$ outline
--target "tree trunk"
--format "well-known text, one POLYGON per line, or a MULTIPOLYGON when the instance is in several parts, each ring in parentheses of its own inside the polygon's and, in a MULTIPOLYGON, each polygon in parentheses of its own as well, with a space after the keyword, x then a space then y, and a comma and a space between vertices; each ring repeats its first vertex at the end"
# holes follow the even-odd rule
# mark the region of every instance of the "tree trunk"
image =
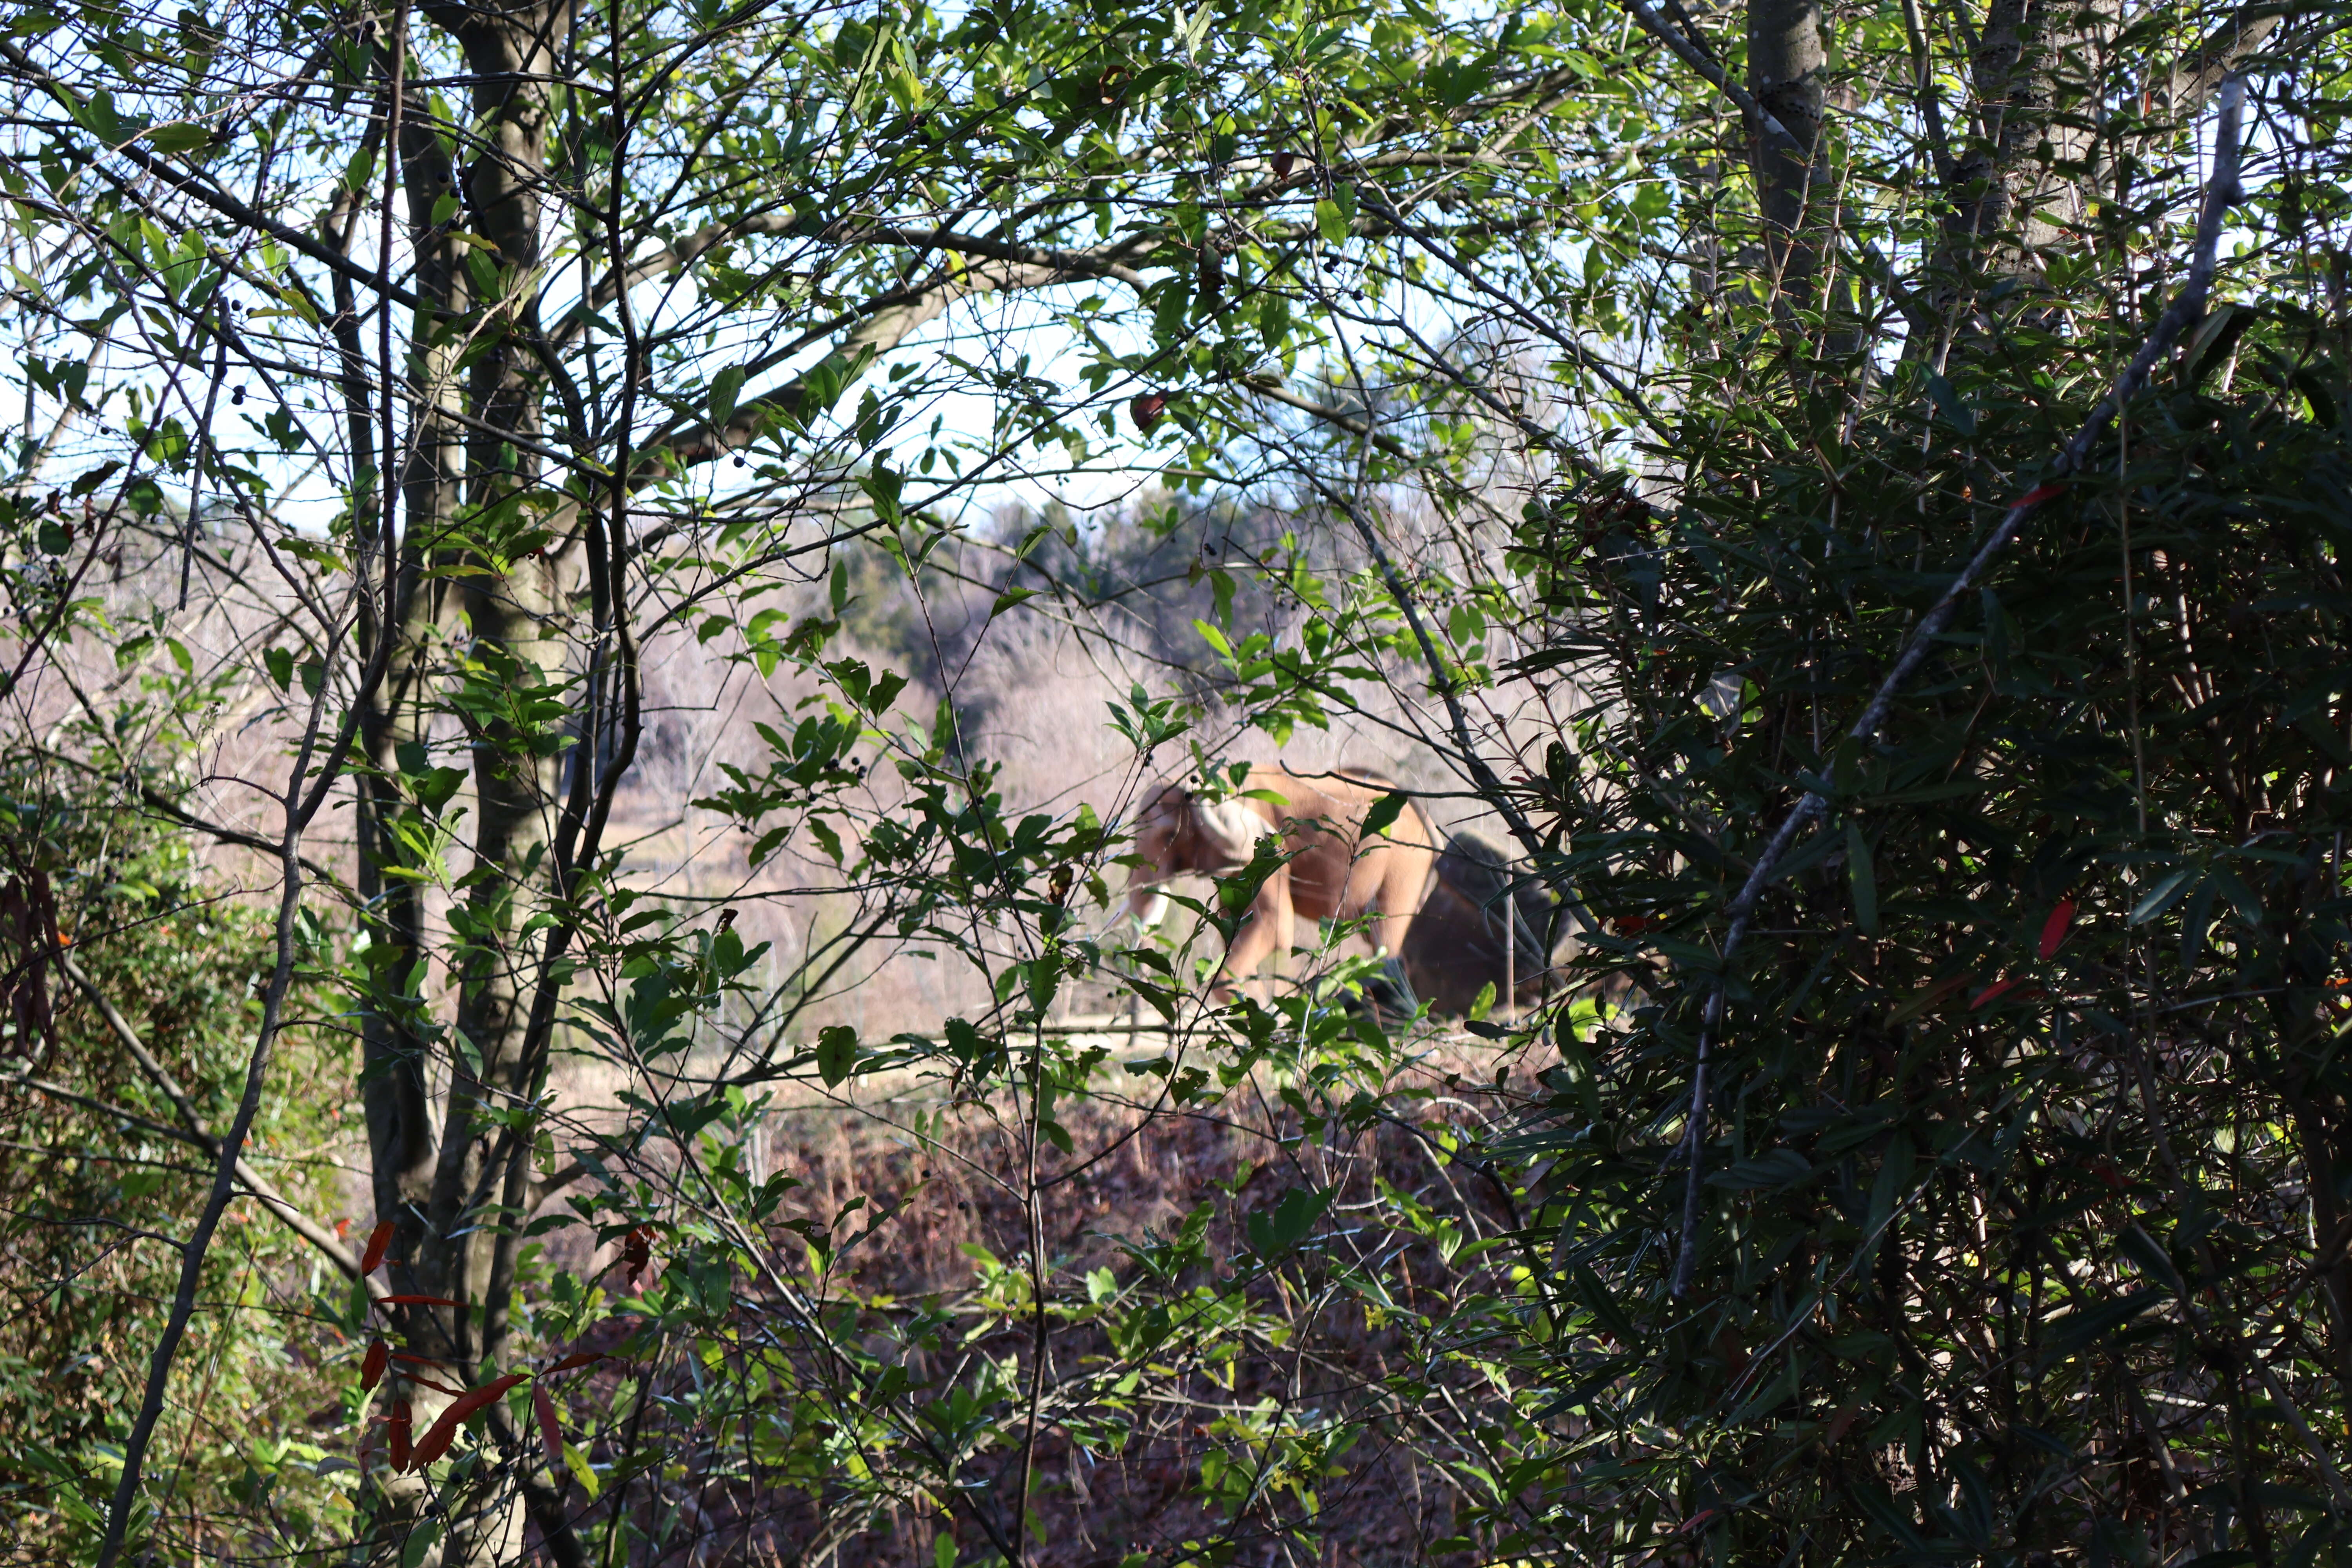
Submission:
POLYGON ((2116 0, 2053 5, 2047 0, 1990 0, 1971 63, 1979 108, 1977 121, 1952 173, 1953 199, 1947 227, 1949 261, 1980 266, 1995 276, 2036 276, 2039 252, 2063 238, 2066 227, 2085 221, 2093 193, 2086 183, 2061 173, 2061 165, 2087 163, 2097 134, 2081 108, 2095 83, 2109 77, 2101 68, 2119 16, 2116 0))
POLYGON ((1832 207, 1822 133, 1826 68, 1824 22, 1819 0, 1750 0, 1748 14, 1748 86, 1756 100, 1789 134, 1785 139, 1758 125, 1750 151, 1763 227, 1769 290, 1777 308, 1801 309, 1813 304, 1814 284, 1820 269, 1822 218, 1832 207))
MULTIPOLYGON (((473 759, 473 865, 454 910, 449 971, 457 991, 453 1030, 441 1041, 450 1084, 437 1139, 428 1119, 425 1059, 436 1043, 407 998, 421 994, 422 913, 415 883, 383 872, 399 852, 390 828, 400 812, 416 810, 381 778, 367 784, 362 817, 376 861, 366 873, 385 956, 373 968, 389 1000, 368 1019, 369 1121, 379 1215, 398 1219, 398 1289, 465 1304, 406 1309, 400 1333, 430 1382, 463 1389, 510 1361, 504 1273, 514 1251, 496 1245, 520 1196, 532 1142, 483 1116, 537 1098, 546 1054, 527 1042, 539 943, 526 929, 541 899, 561 746, 526 707, 562 680, 566 604, 544 556, 456 546, 452 530, 482 534, 496 501, 537 485, 538 374, 532 348, 551 81, 562 79, 572 11, 557 4, 505 9, 433 5, 425 13, 463 48, 484 145, 457 179, 444 141, 428 126, 403 137, 404 178, 419 300, 404 391, 411 432, 403 484, 405 524, 383 634, 394 639, 383 698, 365 721, 370 760, 378 770, 421 771, 431 716, 454 706, 463 720, 473 759), (446 234, 455 227, 493 244, 497 288, 477 298, 478 265, 446 234), (462 611, 467 642, 441 643, 449 610, 462 611), (435 206, 457 195, 460 212, 436 226, 435 206), (462 567, 455 603, 448 602, 448 567, 462 567)), ((377 1499, 375 1560, 400 1561, 416 1531, 439 1531, 419 1568, 489 1568, 520 1557, 525 1510, 512 1467, 482 1464, 427 1519, 428 1481, 419 1473, 390 1478, 377 1499)), ((420 1436, 450 1396, 412 1380, 404 1388, 420 1436)))

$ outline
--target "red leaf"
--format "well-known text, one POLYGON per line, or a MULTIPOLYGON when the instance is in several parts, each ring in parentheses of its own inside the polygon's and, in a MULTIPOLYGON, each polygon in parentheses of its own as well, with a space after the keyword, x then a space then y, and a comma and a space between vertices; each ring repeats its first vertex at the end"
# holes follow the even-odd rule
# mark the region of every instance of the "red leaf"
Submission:
MULTIPOLYGON (((1968 1007, 1972 1013, 1979 1008, 1986 1008, 2025 984, 2025 975, 2011 975, 1995 985, 1988 985, 1968 1007)), ((2025 996, 2018 996, 2021 1003, 2025 996)))
POLYGON ((457 1428, 456 1424, 449 1422, 445 1415, 434 1425, 415 1445, 411 1458, 412 1467, 421 1470, 437 1461, 452 1445, 457 1428))
POLYGON ((441 1365, 435 1358, 394 1351, 390 1357, 395 1363, 404 1363, 403 1378, 406 1383, 457 1397, 465 1392, 462 1387, 452 1387, 428 1375, 419 1368, 435 1368, 441 1365))
POLYGON ((2075 916, 2077 906, 2074 899, 2068 897, 2061 900, 2049 914, 2042 931, 2039 946, 2039 957, 2045 962, 2054 956, 2066 939, 2075 916))
POLYGON ((364 1356, 361 1372, 361 1385, 363 1390, 373 1390, 377 1386, 386 1367, 390 1352, 386 1344, 381 1338, 371 1341, 364 1356))
POLYGON ((540 1375, 547 1376, 591 1364, 608 1358, 607 1352, 576 1352, 568 1354, 551 1366, 543 1370, 540 1375))
POLYGON ((563 1461, 563 1445, 558 1414, 552 1398, 544 1384, 534 1384, 533 1404, 550 1467, 560 1469, 563 1461))
POLYGON ((404 1472, 409 1468, 413 1456, 411 1443, 411 1413, 409 1405, 403 1401, 394 1405, 387 1421, 388 1456, 392 1468, 396 1472, 404 1472))
POLYGON ((373 1229, 360 1260, 360 1271, 362 1276, 372 1273, 382 1264, 395 1233, 396 1226, 392 1220, 381 1221, 373 1229))
POLYGON ((514 1372, 470 1391, 452 1402, 440 1415, 424 1438, 417 1443, 412 1460, 419 1468, 436 1462, 449 1448, 458 1426, 483 1410, 525 1379, 526 1373, 514 1372))
POLYGON ((498 1400, 526 1379, 528 1373, 518 1372, 506 1374, 470 1392, 453 1403, 444 1414, 442 1419, 462 1421, 469 1418, 498 1400))
POLYGON ((622 1258, 625 1287, 633 1291, 641 1291, 652 1271, 652 1243, 656 1231, 650 1224, 632 1227, 625 1237, 622 1258))

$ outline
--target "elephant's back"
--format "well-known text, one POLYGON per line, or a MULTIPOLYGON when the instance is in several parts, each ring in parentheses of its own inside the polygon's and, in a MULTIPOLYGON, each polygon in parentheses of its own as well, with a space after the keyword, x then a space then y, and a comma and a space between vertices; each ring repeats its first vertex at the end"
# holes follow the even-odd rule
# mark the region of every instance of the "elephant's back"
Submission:
MULTIPOLYGON (((1324 816, 1360 825, 1375 802, 1403 788, 1393 778, 1375 770, 1346 763, 1316 773, 1296 773, 1285 766, 1260 764, 1250 770, 1249 787, 1268 789, 1286 795, 1292 805, 1276 810, 1277 816, 1324 816), (1321 797, 1319 802, 1301 801, 1301 790, 1321 797)), ((1384 832, 1391 843, 1407 851, 1425 851, 1433 861, 1441 843, 1419 801, 1408 795, 1406 808, 1384 832)))

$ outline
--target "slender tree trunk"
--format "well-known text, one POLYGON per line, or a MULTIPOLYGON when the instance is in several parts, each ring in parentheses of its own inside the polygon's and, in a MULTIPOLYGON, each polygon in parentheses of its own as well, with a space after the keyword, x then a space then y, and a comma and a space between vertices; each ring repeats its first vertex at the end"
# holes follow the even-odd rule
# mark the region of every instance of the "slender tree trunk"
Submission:
POLYGON ((1748 14, 1748 63, 1750 92, 1789 133, 1785 139, 1758 126, 1751 150, 1772 296, 1777 305, 1799 309, 1811 306, 1821 259, 1822 217, 1831 207, 1822 132, 1827 62, 1824 21, 1820 0, 1750 0, 1748 14))
POLYGON ((378 700, 364 716, 363 742, 373 774, 362 779, 361 823, 373 855, 362 866, 362 893, 381 921, 369 934, 379 957, 369 965, 386 1002, 367 1018, 368 1114, 378 1214, 401 1225, 396 1257, 417 1257, 436 1148, 427 1094, 428 1033, 421 1025, 426 978, 418 965, 426 950, 422 892, 413 879, 383 876, 382 868, 404 860, 394 824, 410 807, 383 774, 415 771, 429 763, 429 691, 446 616, 445 582, 426 571, 440 560, 457 517, 466 463, 455 364, 462 339, 455 324, 471 306, 469 283, 450 231, 457 222, 433 223, 435 207, 456 191, 448 152, 431 128, 411 123, 403 135, 403 179, 418 293, 428 305, 412 320, 407 382, 394 400, 409 416, 405 444, 383 458, 399 465, 404 528, 383 595, 394 656, 378 700))
MULTIPOLYGON (((387 623, 395 676, 368 722, 369 758, 377 768, 416 772, 434 711, 458 710, 473 758, 473 864, 453 913, 448 973, 457 990, 452 1030, 436 1043, 399 999, 422 994, 410 981, 425 945, 415 885, 373 871, 392 1004, 369 1020, 370 1121, 379 1212, 398 1219, 403 1290, 462 1304, 411 1309, 401 1334, 434 1383, 466 1387, 511 1359, 502 1273, 514 1250, 496 1245, 521 1195, 531 1144, 485 1116, 536 1097, 544 1079, 544 1047, 527 1048, 540 942, 528 926, 542 901, 562 730, 528 711, 532 700, 556 694, 564 670, 566 600, 546 559, 455 542, 481 530, 499 500, 538 484, 539 376, 529 303, 538 287, 551 82, 562 76, 572 16, 568 5, 544 4, 509 8, 433 5, 425 13, 463 49, 482 147, 458 176, 445 142, 429 127, 404 139, 404 169, 419 300, 404 391, 412 431, 403 472, 405 528, 387 623), (447 1063, 448 1089, 437 1137, 428 1122, 425 1053, 430 1047, 447 1063), (447 238, 453 227, 482 237, 496 248, 470 258, 447 238), (448 612, 462 614, 465 643, 439 643, 448 612), (478 257, 496 261, 496 289, 482 289, 478 257)), ((424 1476, 393 1477, 378 1497, 376 1561, 401 1561, 419 1530, 439 1535, 417 1568, 491 1568, 520 1558, 525 1511, 511 1468, 482 1465, 430 1515, 424 1476)), ((415 808, 377 780, 363 803, 370 840, 380 858, 394 857, 394 820, 415 808)), ((449 1396, 413 1380, 404 1389, 420 1436, 449 1396)))
POLYGON ((1970 61, 1975 99, 1972 115, 1963 118, 1950 174, 1937 292, 1947 305, 1965 310, 1986 283, 2038 277, 2048 247, 2066 242, 2066 230, 2087 221, 2096 177, 2080 172, 2096 162, 2095 86, 2112 75, 2103 68, 2121 16, 2118 1, 1990 0, 1970 61))

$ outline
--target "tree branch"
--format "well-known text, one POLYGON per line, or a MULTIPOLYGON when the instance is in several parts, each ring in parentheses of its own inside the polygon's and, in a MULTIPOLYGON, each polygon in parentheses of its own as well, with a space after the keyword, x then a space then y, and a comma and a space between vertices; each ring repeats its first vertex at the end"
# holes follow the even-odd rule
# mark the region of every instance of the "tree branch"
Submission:
MULTIPOLYGON (((1036 287, 1064 279, 1058 266, 1008 262, 968 269, 961 279, 937 281, 883 297, 864 320, 835 339, 832 358, 853 358, 864 353, 887 353, 962 299, 974 294, 1036 287)), ((749 400, 723 425, 698 423, 658 435, 645 444, 649 468, 704 462, 752 444, 779 413, 797 412, 807 394, 808 381, 805 376, 749 400)), ((753 374, 784 361, 803 344, 765 355, 748 369, 753 374)))
POLYGON ((2162 100, 2168 111, 2175 113, 2210 96, 2247 57, 2262 47, 2285 19, 2302 15, 2311 7, 2273 0, 2250 0, 2228 21, 2216 27, 2199 47, 2172 66, 2162 100))
MULTIPOLYGON (((193 196, 237 225, 266 235, 280 244, 357 281, 382 296, 415 310, 428 309, 416 295, 366 269, 308 235, 264 215, 191 170, 176 167, 139 146, 135 140, 108 147, 150 175, 193 196)), ((51 96, 79 123, 86 108, 69 88, 23 53, 12 41, 0 37, 0 58, 51 96)))
POLYGON ((1644 0, 1622 0, 1637 23, 1728 99, 1751 123, 1790 148, 1801 145, 1784 125, 1717 63, 1710 55, 1665 19, 1644 0))

